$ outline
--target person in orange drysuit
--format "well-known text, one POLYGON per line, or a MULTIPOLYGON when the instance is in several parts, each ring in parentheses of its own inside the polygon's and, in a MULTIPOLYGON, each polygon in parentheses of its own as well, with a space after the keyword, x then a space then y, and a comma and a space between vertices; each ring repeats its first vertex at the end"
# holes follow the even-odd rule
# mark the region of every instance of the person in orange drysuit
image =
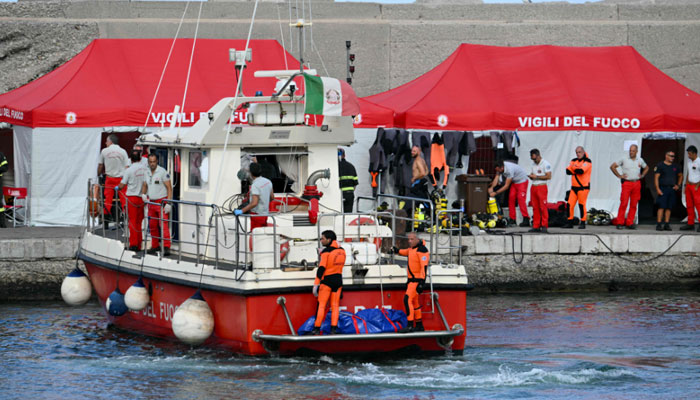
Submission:
POLYGON ((400 250, 395 247, 393 249, 395 253, 408 257, 408 264, 407 273, 408 277, 406 293, 404 297, 404 301, 408 322, 407 326, 401 329, 398 333, 406 333, 416 331, 424 331, 418 295, 423 292, 423 285, 425 284, 426 272, 430 257, 429 252, 424 241, 417 238, 416 234, 412 232, 407 234, 409 248, 400 250))
POLYGON ((325 247, 321 252, 321 259, 314 283, 313 288, 313 293, 318 299, 318 308, 314 327, 310 334, 315 335, 320 334, 320 328, 326 313, 326 307, 330 297, 331 317, 331 334, 336 334, 339 316, 339 306, 342 289, 342 270, 345 263, 346 256, 345 251, 337 242, 337 235, 331 230, 326 230, 321 235, 321 244, 325 247))
POLYGON ((574 207, 578 201, 581 217, 579 229, 585 229, 587 214, 586 203, 590 190, 590 182, 592 167, 592 162, 582 146, 578 146, 575 151, 577 157, 571 160, 570 164, 566 169, 566 174, 572 176, 571 183, 571 189, 568 196, 569 214, 568 222, 562 228, 573 228, 574 207))

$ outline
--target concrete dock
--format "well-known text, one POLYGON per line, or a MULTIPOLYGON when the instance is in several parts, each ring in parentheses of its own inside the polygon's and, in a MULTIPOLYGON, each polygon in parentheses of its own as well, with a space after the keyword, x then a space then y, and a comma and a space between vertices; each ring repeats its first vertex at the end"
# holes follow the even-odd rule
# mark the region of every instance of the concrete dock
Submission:
MULTIPOLYGON (((551 228, 549 234, 527 234, 527 228, 511 228, 503 231, 463 237, 459 246, 455 238, 439 234, 438 241, 444 246, 450 239, 453 246, 460 247, 462 263, 476 292, 485 292, 596 291, 625 290, 700 289, 700 233, 679 231, 679 225, 674 225, 671 232, 656 232, 653 225, 641 225, 636 231, 618 230, 611 226, 589 226, 586 230, 551 228)), ((0 301, 60 299, 60 285, 64 276, 74 268, 81 228, 48 228, 35 227, 0 229, 0 301)), ((445 253, 434 256, 445 262, 451 261, 445 253)), ((458 250, 453 250, 452 261, 458 260, 458 250)))

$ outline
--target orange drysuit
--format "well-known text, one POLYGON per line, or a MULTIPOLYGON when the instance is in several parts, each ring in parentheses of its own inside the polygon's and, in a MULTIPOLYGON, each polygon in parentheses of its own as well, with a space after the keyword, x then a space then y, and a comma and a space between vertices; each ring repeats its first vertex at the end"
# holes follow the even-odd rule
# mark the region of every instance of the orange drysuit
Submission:
POLYGON ((344 249, 338 245, 337 241, 332 241, 330 245, 325 247, 321 253, 321 259, 314 283, 315 286, 320 284, 318 296, 318 308, 315 323, 315 327, 320 327, 325 316, 327 303, 330 297, 331 307, 331 326, 337 327, 339 315, 339 305, 342 289, 342 270, 345 263, 346 255, 344 249))
POLYGON ((437 187, 440 176, 440 171, 444 171, 444 178, 442 184, 443 189, 447 187, 449 172, 449 166, 447 165, 444 142, 437 132, 433 137, 431 146, 430 159, 432 182, 433 187, 437 187))
POLYGON ((426 271, 429 261, 429 252, 425 245, 425 243, 422 239, 415 247, 406 249, 399 250, 399 254, 408 257, 408 264, 407 273, 408 277, 406 295, 405 293, 404 302, 408 321, 420 321, 422 318, 418 296, 423 290, 423 286, 425 282, 426 275, 426 271))
POLYGON ((592 167, 592 161, 588 158, 588 154, 584 153, 583 159, 573 158, 566 170, 566 175, 572 175, 571 184, 571 190, 568 197, 569 211, 569 220, 574 219, 574 206, 579 203, 581 214, 581 221, 586 221, 587 215, 586 203, 590 190, 590 182, 592 167))

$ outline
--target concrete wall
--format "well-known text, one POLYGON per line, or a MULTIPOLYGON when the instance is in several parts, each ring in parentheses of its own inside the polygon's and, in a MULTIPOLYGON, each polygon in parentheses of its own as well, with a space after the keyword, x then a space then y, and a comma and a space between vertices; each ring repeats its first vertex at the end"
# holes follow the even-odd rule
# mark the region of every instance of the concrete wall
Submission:
MULTIPOLYGON (((35 300, 61 300, 60 289, 64 277, 76 266, 75 257, 78 245, 78 238, 53 237, 49 238, 27 238, 27 231, 24 238, 10 239, 0 236, 0 301, 35 300)), ((80 261, 79 266, 85 271, 84 267, 80 261)))
MULTIPOLYGON (((477 292, 518 292, 636 290, 700 289, 700 264, 697 256, 700 251, 700 235, 652 234, 589 234, 511 235, 484 235, 464 237, 460 245, 456 244, 457 237, 439 236, 438 241, 444 249, 450 240, 455 248, 461 248, 463 265, 471 283, 477 292)), ((35 228, 26 231, 23 238, 15 239, 0 238, 0 301, 60 299, 61 280, 75 267, 74 255, 78 247, 78 239, 73 235, 68 236, 63 230, 53 238, 50 234, 43 235, 35 228)), ((450 259, 444 251, 433 255, 433 259, 457 263, 456 253, 450 259)))
MULTIPOLYGON (((312 6, 313 30, 307 31, 305 59, 323 72, 325 68, 330 76, 345 77, 345 40, 352 40, 352 51, 357 55, 354 85, 358 94, 364 96, 393 88, 419 76, 444 60, 462 42, 508 46, 543 44, 588 46, 631 45, 663 71, 693 90, 700 92, 700 6, 699 2, 665 1, 624 1, 573 5, 562 3, 527 4, 476 4, 472 1, 449 1, 402 5, 385 5, 370 3, 337 3, 316 0, 312 6)), ((13 4, 0 4, 0 91, 6 91, 22 85, 51 70, 74 55, 94 38, 174 37, 183 13, 185 19, 179 36, 194 36, 199 4, 193 2, 184 14, 185 2, 69 1, 56 2, 22 1, 13 4)), ((198 36, 206 38, 244 38, 247 34, 254 1, 211 1, 203 4, 198 36)), ((282 39, 289 48, 289 15, 309 18, 308 7, 297 11, 294 4, 264 0, 259 4, 253 37, 282 39)), ((292 50, 296 57, 298 39, 294 36, 292 50)))

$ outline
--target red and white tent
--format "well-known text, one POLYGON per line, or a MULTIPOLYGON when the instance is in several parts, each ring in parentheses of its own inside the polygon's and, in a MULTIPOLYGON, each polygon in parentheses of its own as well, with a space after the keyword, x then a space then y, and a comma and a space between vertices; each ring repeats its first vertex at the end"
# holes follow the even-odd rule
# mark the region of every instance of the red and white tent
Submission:
MULTIPOLYGON (((550 201, 562 199, 568 187, 568 179, 562 172, 578 145, 584 146, 593 159, 594 167, 589 206, 609 210, 617 210, 620 186, 608 167, 623 156, 631 143, 641 144, 643 134, 653 132, 700 133, 700 95, 678 83, 646 60, 632 47, 564 47, 547 45, 519 47, 508 47, 462 44, 447 59, 425 74, 397 88, 361 99, 372 107, 361 108, 362 120, 356 122, 356 128, 375 128, 379 126, 392 126, 408 129, 441 131, 464 130, 479 132, 492 131, 517 131, 521 141, 520 164, 528 170, 531 164, 528 153, 531 148, 538 148, 555 169, 549 192, 550 201), (376 113, 377 106, 394 110, 394 119, 388 119, 386 113, 376 113)), ((687 135, 686 144, 698 143, 700 135, 687 135)))
MULTIPOLYGON (((36 225, 81 224, 84 213, 87 180, 96 174, 102 131, 107 130, 135 130, 139 127, 169 125, 174 118, 184 126, 191 126, 220 99, 234 95, 237 81, 234 63, 229 61, 229 49, 244 50, 246 40, 192 39, 178 39, 173 46, 173 39, 96 39, 72 59, 52 72, 28 84, 0 96, 0 121, 13 124, 15 184, 30 188, 31 222, 36 225), (151 113, 148 113, 157 89, 158 93, 151 113), (186 76, 191 59, 192 64, 189 81, 186 76), (182 107, 176 116, 173 112, 175 105, 182 107), (186 83, 188 88, 184 98, 186 83)), ((251 40, 252 60, 244 70, 242 87, 244 94, 253 95, 260 90, 265 96, 273 93, 276 82, 274 78, 251 79, 255 70, 299 69, 299 63, 274 40, 251 40)))
MULTIPOLYGON (((700 96, 663 73, 645 59, 632 47, 565 47, 545 45, 540 46, 508 47, 462 44, 445 61, 418 78, 394 89, 362 99, 395 111, 394 125, 408 129, 477 130, 570 130, 574 129, 621 132, 652 132, 657 131, 700 132, 700 96)), ((365 120, 372 120, 372 110, 361 110, 365 120)), ((358 125, 368 128, 371 124, 358 125)))

